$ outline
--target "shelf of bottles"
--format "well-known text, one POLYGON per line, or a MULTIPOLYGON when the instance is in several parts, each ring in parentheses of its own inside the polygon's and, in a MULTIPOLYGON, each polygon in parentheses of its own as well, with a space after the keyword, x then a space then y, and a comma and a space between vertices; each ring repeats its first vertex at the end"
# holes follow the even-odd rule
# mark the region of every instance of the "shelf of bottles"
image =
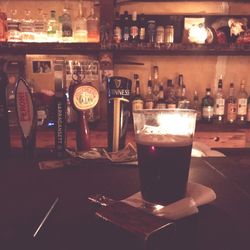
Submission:
POLYGON ((90 9, 87 18, 83 14, 83 1, 80 0, 76 9, 77 15, 73 16, 71 7, 65 4, 59 15, 53 7, 49 12, 45 14, 42 8, 38 8, 37 13, 33 11, 31 16, 31 9, 25 9, 21 12, 18 10, 19 15, 17 17, 17 9, 12 9, 9 11, 4 12, 0 10, 0 51, 7 53, 43 53, 50 52, 59 53, 63 52, 68 53, 74 53, 82 50, 87 51, 94 51, 98 49, 100 40, 99 35, 100 33, 99 29, 100 25, 98 16, 95 12, 94 3, 90 9))
POLYGON ((250 55, 250 30, 248 27, 250 20, 250 16, 234 16, 236 15, 224 16, 220 15, 198 16, 168 15, 145 15, 142 13, 138 14, 135 12, 129 14, 126 10, 123 14, 117 12, 114 24, 114 32, 112 49, 117 53, 145 55, 222 55, 250 55))

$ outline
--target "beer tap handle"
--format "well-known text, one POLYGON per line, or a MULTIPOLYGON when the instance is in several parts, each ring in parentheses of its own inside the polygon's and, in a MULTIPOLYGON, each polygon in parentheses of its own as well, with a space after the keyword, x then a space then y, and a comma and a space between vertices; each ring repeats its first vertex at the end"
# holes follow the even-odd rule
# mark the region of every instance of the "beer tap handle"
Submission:
POLYGON ((77 113, 76 137, 77 145, 77 150, 80 151, 86 151, 90 150, 90 139, 88 123, 86 116, 85 111, 80 112, 79 110, 77 113))

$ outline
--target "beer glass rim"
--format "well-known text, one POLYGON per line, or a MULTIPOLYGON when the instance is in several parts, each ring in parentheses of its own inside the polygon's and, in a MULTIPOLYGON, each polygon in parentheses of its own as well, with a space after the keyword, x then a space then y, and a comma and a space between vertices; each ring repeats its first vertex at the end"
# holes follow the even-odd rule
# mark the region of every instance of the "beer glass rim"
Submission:
POLYGON ((173 108, 169 108, 165 109, 148 109, 134 110, 133 113, 148 113, 161 112, 170 113, 174 112, 179 113, 191 113, 195 114, 196 112, 197 111, 193 109, 189 109, 173 108))

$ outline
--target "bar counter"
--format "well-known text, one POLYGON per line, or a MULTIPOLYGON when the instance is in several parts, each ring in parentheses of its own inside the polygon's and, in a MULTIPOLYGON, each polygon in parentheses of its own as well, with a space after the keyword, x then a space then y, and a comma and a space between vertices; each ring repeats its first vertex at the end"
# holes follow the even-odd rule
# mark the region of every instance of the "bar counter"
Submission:
MULTIPOLYGON (((116 200, 120 200, 139 191, 139 182, 138 169, 136 165, 111 163, 107 160, 83 160, 74 165, 63 168, 51 170, 39 170, 38 161, 54 158, 53 152, 45 147, 53 145, 53 138, 51 134, 42 148, 37 149, 35 158, 24 158, 19 147, 14 149, 9 159, 0 161, 0 196, 1 200, 0 213, 0 249, 58 249, 63 250, 101 249, 143 249, 134 237, 109 225, 102 225, 97 222, 94 214, 96 210, 88 200, 88 196, 94 194, 103 194, 116 200), (59 201, 35 238, 32 236, 52 204, 58 196, 59 201)), ((176 221, 177 228, 175 239, 171 244, 166 237, 162 244, 163 249, 169 249, 238 250, 250 249, 250 240, 249 236, 250 228, 250 159, 246 150, 244 154, 217 158, 212 157, 192 158, 190 176, 190 180, 210 187, 217 193, 217 199, 210 204, 200 207, 197 215, 176 221)), ((100 142, 98 133, 93 136, 100 145, 107 142, 100 142)))

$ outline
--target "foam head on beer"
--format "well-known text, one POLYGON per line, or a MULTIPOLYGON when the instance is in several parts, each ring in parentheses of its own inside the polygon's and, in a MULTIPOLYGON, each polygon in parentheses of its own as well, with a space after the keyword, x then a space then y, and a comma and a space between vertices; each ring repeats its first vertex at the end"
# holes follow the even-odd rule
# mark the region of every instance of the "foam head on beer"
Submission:
POLYGON ((194 130, 195 130, 196 114, 194 110, 170 109, 160 110, 138 110, 133 112, 135 137, 137 147, 139 171, 142 196, 145 200, 159 204, 168 204, 184 197, 185 194, 190 162, 194 130))

